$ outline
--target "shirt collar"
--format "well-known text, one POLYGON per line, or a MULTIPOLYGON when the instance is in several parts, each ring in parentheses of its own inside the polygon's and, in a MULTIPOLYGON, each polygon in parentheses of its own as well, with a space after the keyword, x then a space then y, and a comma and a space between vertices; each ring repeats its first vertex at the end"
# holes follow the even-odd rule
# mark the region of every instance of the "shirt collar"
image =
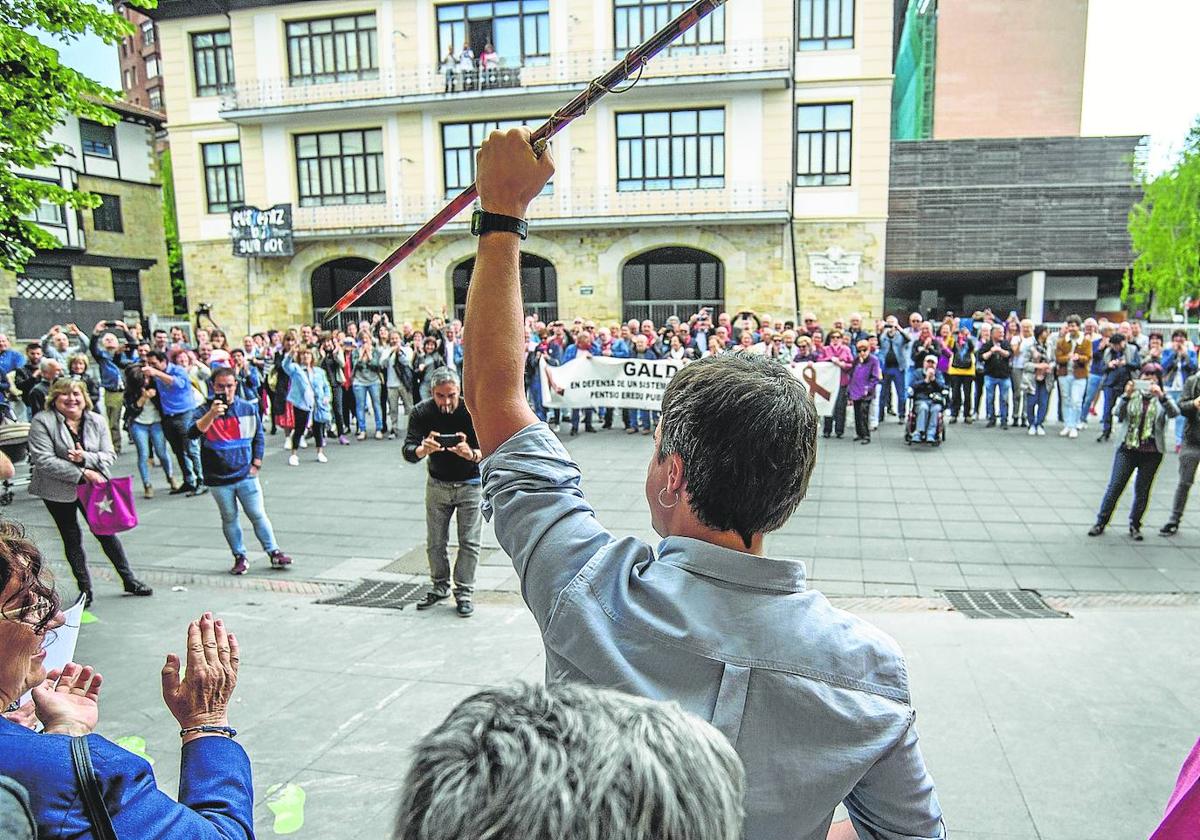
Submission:
POLYGON ((772 559, 726 548, 692 538, 673 536, 660 541, 658 553, 659 561, 714 579, 754 589, 782 593, 802 592, 806 590, 806 568, 802 561, 772 559))

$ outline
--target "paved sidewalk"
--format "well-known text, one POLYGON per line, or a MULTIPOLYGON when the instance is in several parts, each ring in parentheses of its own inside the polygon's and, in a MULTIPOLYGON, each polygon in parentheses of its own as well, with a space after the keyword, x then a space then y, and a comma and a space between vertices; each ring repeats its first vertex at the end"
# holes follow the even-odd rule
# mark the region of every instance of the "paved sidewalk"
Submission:
MULTIPOLYGON (((942 448, 906 448, 895 420, 885 424, 869 447, 823 437, 809 495, 788 524, 767 539, 768 553, 804 559, 813 585, 832 595, 934 595, 943 588, 1026 587, 1049 593, 1200 592, 1200 500, 1178 535, 1168 540, 1157 536, 1173 494, 1178 460, 1172 453, 1164 459, 1145 524, 1146 542, 1133 544, 1124 533, 1132 489, 1127 490, 1108 533, 1098 539, 1086 537, 1111 468, 1112 448, 1086 436, 1072 442, 1058 437, 1030 438, 1022 431, 955 425, 942 448)), ((399 441, 369 441, 329 449, 330 464, 317 465, 313 449, 303 450, 301 468, 288 467, 280 436, 272 437, 262 478, 279 542, 297 561, 289 579, 352 581, 390 565, 400 574, 425 574, 424 466, 403 462, 399 441)), ((230 564, 214 503, 208 498, 167 497, 158 471, 159 497, 138 504, 142 525, 123 538, 135 567, 224 575, 230 564)), ((583 468, 585 492, 608 528, 655 542, 642 489, 652 440, 615 431, 563 439, 583 468)), ((0 512, 25 522, 53 556, 61 557, 57 535, 42 504, 19 488, 14 504, 0 512)), ((485 529, 480 588, 516 591, 517 582, 489 527, 485 529)), ((252 576, 270 577, 264 554, 252 550, 252 576)), ((131 453, 119 460, 118 472, 137 473, 131 453)), ((87 539, 93 565, 105 564, 96 543, 87 539)), ((253 534, 246 527, 247 545, 255 548, 253 534)))
MULTIPOLYGON (((464 622, 445 607, 425 613, 313 605, 313 597, 210 588, 202 584, 177 592, 164 587, 150 600, 101 595, 94 606, 100 622, 84 627, 78 658, 97 666, 105 676, 100 732, 110 738, 143 737, 162 787, 173 794, 178 778, 178 736, 159 696, 159 671, 166 651, 182 651, 185 623, 205 609, 216 610, 241 639, 244 664, 230 719, 254 761, 257 835, 273 837, 277 810, 304 794, 303 827, 293 836, 337 840, 387 837, 412 743, 442 719, 453 704, 486 685, 543 678, 544 661, 536 626, 515 595, 484 593, 475 617, 464 622)), ((1200 632, 1200 607, 1079 610, 1071 621, 970 621, 955 613, 863 612, 863 616, 897 638, 907 653, 922 742, 952 834, 958 840, 1129 840, 1147 836, 1160 816, 1180 764, 1200 732, 1200 672, 1179 665, 1194 660, 1194 640, 1200 632)))

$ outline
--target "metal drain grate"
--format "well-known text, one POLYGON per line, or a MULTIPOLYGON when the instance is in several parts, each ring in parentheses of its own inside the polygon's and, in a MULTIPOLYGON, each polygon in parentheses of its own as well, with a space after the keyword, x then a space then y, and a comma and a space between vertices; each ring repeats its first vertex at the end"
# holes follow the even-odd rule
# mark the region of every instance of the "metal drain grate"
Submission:
POLYGON ((429 568, 425 545, 421 544, 410 549, 400 554, 391 562, 379 569, 381 573, 400 574, 428 574, 429 568))
POLYGON ((1071 617, 1069 613, 1058 611, 1047 604, 1035 590, 945 590, 941 592, 953 609, 972 619, 1018 618, 1025 619, 1058 619, 1071 617))
POLYGON ((318 600, 318 604, 396 609, 402 609, 407 605, 417 602, 428 587, 427 584, 400 583, 363 579, 347 591, 329 598, 318 600))

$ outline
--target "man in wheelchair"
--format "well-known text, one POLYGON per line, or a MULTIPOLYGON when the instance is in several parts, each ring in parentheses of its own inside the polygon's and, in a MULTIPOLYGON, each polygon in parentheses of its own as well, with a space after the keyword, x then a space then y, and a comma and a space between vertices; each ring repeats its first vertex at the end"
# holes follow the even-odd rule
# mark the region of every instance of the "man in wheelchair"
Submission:
POLYGON ((937 369, 937 357, 928 355, 923 362, 922 377, 908 389, 912 414, 909 421, 909 432, 913 441, 920 442, 927 442, 935 446, 939 445, 942 437, 940 419, 948 400, 946 385, 942 380, 937 369))

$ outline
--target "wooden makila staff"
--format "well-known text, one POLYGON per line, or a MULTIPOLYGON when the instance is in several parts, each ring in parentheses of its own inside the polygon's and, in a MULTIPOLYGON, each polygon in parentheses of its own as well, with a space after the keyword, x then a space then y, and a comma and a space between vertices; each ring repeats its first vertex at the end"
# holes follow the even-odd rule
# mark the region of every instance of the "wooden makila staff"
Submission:
MULTIPOLYGON (((608 71, 590 82, 586 88, 532 133, 530 139, 536 153, 540 155, 547 141, 573 120, 585 114, 592 105, 606 94, 616 92, 612 89, 636 73, 635 85, 648 61, 722 4, 726 0, 697 0, 692 5, 644 42, 628 52, 624 58, 608 71)), ((388 257, 375 267, 324 314, 326 322, 348 308, 382 278, 410 255, 424 242, 475 200, 478 192, 474 183, 453 199, 388 257)))

